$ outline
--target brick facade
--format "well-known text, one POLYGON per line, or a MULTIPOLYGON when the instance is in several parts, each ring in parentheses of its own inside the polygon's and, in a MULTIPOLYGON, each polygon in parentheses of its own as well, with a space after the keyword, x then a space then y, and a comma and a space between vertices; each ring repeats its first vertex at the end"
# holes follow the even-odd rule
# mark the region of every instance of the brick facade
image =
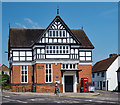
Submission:
MULTIPOLYGON (((63 92, 62 78, 61 69, 60 71, 61 67, 61 63, 53 63, 52 66, 52 83, 45 83, 45 64, 43 63, 38 63, 35 65, 36 71, 36 78, 35 82, 36 81, 34 85, 35 85, 36 92, 54 92, 55 90, 55 82, 56 80, 60 81, 60 84, 58 84, 60 92, 63 92), (57 75, 57 79, 56 77, 57 75)), ((28 83, 26 84, 21 84, 21 66, 19 65, 13 65, 12 72, 12 83, 11 85, 12 91, 16 92, 20 91, 18 92, 25 92, 25 91, 27 92, 32 91, 32 83, 33 85, 32 79, 33 73, 33 69, 32 65, 28 65, 28 83)), ((90 65, 77 65, 77 70, 83 70, 78 72, 77 83, 77 92, 80 92, 80 88, 81 78, 86 77, 88 78, 90 84, 92 81, 92 77, 91 72, 92 66, 90 65)))

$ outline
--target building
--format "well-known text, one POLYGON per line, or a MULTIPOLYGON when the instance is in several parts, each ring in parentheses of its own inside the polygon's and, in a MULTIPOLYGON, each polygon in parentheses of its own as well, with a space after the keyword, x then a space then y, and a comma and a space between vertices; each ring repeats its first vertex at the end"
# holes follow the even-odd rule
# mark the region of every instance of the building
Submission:
POLYGON ((120 66, 118 70, 117 69, 118 81, 118 90, 120 93, 120 66))
POLYGON ((0 74, 5 74, 9 75, 9 68, 5 65, 3 64, 0 68, 0 74))
POLYGON ((8 57, 10 62, 11 76, 11 85, 12 91, 32 91, 32 86, 36 86, 35 87, 36 92, 54 92, 55 83, 58 82, 58 87, 59 85, 60 92, 80 92, 80 81, 82 77, 86 77, 89 79, 89 83, 93 82, 92 81, 92 49, 94 49, 94 47, 86 35, 83 29, 69 29, 69 28, 61 18, 58 14, 59 10, 57 10, 57 15, 54 19, 49 25, 46 29, 22 29, 10 28, 9 31, 9 43, 8 41, 9 47, 9 55, 8 57))
POLYGON ((119 72, 116 72, 119 70, 120 64, 118 61, 119 58, 120 60, 120 56, 116 54, 110 54, 109 58, 99 61, 93 66, 92 71, 92 78, 93 84, 94 84, 96 89, 104 90, 113 91, 118 91, 118 76, 119 72))

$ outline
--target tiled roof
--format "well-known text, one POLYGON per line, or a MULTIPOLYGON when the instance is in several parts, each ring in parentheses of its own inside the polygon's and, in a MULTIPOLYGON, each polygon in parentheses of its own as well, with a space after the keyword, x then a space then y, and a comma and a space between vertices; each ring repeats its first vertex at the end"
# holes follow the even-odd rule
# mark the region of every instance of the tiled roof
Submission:
POLYGON ((114 55, 106 59, 99 61, 93 66, 92 71, 93 72, 107 71, 107 70, 109 67, 115 60, 118 56, 119 55, 114 55))
POLYGON ((9 68, 5 65, 3 64, 0 68, 0 72, 1 70, 4 71, 9 71, 9 68))
MULTIPOLYGON (((10 36, 9 35, 10 41, 9 39, 10 43, 10 47, 31 47, 32 44, 35 43, 38 38, 39 37, 43 35, 43 32, 47 29, 24 29, 10 28, 9 34, 10 36)), ((81 47, 86 48, 94 48, 94 47, 88 38, 83 30, 79 29, 71 29, 71 31, 73 34, 78 40, 81 44, 81 47)))

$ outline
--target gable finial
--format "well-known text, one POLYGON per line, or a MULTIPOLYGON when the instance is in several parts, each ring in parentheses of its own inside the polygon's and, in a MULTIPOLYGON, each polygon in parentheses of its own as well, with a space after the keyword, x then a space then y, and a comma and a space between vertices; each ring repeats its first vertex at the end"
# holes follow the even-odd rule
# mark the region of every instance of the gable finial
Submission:
POLYGON ((83 29, 83 24, 81 27, 82 31, 83 29))
POLYGON ((9 29, 10 27, 10 22, 9 24, 9 29))
POLYGON ((59 15, 59 7, 57 7, 57 15, 59 15))

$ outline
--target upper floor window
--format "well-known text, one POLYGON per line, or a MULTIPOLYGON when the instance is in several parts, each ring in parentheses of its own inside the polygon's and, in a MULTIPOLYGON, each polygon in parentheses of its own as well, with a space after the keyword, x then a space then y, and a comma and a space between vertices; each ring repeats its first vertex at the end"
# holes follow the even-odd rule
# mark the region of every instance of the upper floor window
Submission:
POLYGON ((69 46, 46 46, 46 53, 49 54, 69 54, 69 46))
POLYGON ((104 77, 104 72, 101 72, 101 77, 104 77))
POLYGON ((66 35, 66 31, 64 30, 49 30, 49 36, 52 37, 65 37, 66 35))
POLYGON ((62 64, 61 70, 62 69, 77 69, 77 64, 62 64))
POLYGON ((32 61, 32 51, 26 51, 22 50, 24 51, 13 51, 13 61, 32 61))
POLYGON ((98 71, 97 76, 99 76, 99 72, 98 71))
POLYGON ((28 66, 21 66, 21 83, 27 83, 28 81, 28 66))
POLYGON ((81 61, 91 61, 92 60, 92 56, 91 51, 81 51, 79 52, 80 60, 81 61))

